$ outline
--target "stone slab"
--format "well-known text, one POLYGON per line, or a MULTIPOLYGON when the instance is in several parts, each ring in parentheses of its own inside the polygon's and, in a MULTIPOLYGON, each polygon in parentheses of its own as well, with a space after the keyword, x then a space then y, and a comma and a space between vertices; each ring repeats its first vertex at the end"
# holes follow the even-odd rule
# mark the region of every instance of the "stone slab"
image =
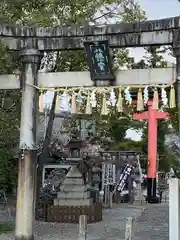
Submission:
POLYGON ((62 199, 86 199, 90 198, 90 192, 58 192, 57 197, 57 198, 62 199))
POLYGON ((88 206, 92 204, 92 199, 54 199, 54 206, 81 206, 85 205, 83 206, 88 206))
POLYGON ((66 178, 70 177, 73 178, 82 178, 82 175, 76 166, 72 166, 67 175, 66 174, 66 178))
MULTIPOLYGON (((104 40, 108 40, 108 44, 110 48, 129 47, 142 47, 152 45, 172 45, 174 38, 178 38, 178 30, 176 35, 174 32, 175 31, 167 29, 169 30, 158 31, 154 31, 137 33, 138 32, 132 33, 120 34, 104 35, 100 32, 95 36, 90 36, 92 42, 104 40)), ((69 50, 73 49, 74 50, 84 49, 84 37, 74 37, 70 37, 50 38, 37 38, 37 47, 39 51, 50 51, 69 50)), ((28 44, 29 39, 24 37, 20 39, 18 38, 2 38, 2 43, 7 46, 9 50, 15 51, 26 48, 28 44)), ((162 25, 165 23, 163 21, 162 25)))
MULTIPOLYGON (((115 73, 116 77, 116 85, 127 85, 125 86, 136 84, 150 85, 155 84, 172 84, 176 80, 175 67, 169 67, 167 68, 160 68, 140 69, 120 70, 115 73)), ((75 87, 79 87, 84 86, 88 87, 93 86, 93 81, 91 81, 89 70, 85 72, 64 72, 42 73, 38 73, 38 87, 42 88, 46 88, 75 87), (60 78, 63 81, 59 81, 60 78)), ((14 74, 10 74, 6 75, 0 75, 1 89, 20 89, 20 84, 19 78, 14 74)))
POLYGON ((61 191, 66 192, 86 192, 87 190, 87 186, 81 185, 75 185, 77 186, 71 185, 63 185, 60 187, 61 191))
POLYGON ((84 185, 84 183, 83 179, 79 178, 71 178, 73 179, 69 178, 66 178, 63 183, 63 185, 84 185))

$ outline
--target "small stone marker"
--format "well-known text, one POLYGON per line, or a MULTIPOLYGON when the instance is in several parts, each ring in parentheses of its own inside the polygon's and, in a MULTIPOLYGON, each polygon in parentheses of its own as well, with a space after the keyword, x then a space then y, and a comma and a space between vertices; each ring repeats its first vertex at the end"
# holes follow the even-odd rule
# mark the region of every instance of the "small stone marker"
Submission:
POLYGON ((87 238, 87 216, 85 215, 80 215, 79 220, 79 233, 78 240, 86 240, 87 238))
POLYGON ((125 240, 132 240, 133 234, 133 223, 134 221, 132 217, 128 217, 126 220, 125 236, 125 240))

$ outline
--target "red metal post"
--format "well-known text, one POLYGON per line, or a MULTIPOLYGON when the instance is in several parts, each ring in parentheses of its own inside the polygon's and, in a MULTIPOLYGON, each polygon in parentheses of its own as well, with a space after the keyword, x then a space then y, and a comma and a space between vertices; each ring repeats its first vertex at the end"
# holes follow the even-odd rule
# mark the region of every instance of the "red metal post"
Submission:
POLYGON ((158 123, 156 122, 160 119, 164 119, 169 117, 169 114, 166 112, 161 112, 156 109, 153 109, 153 102, 149 100, 148 105, 148 111, 141 113, 137 113, 133 114, 133 119, 136 120, 147 120, 148 122, 148 177, 147 181, 148 183, 147 192, 148 202, 152 203, 153 202, 155 201, 156 197, 156 187, 157 159, 157 129, 158 123))

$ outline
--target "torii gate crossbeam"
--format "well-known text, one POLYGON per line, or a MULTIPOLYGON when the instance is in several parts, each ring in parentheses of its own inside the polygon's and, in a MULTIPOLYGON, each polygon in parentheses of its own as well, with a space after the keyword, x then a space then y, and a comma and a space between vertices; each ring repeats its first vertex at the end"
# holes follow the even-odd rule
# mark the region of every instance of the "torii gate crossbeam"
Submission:
MULTIPOLYGON (((135 84, 136 85, 143 85, 166 84, 171 85, 175 80, 175 67, 170 67, 168 68, 164 68, 142 69, 138 69, 122 70, 115 72, 116 80, 116 86, 120 85, 127 86, 135 84)), ((38 72, 38 78, 37 87, 42 88, 50 88, 79 87, 83 86, 86 87, 90 87, 94 85, 90 77, 90 73, 87 71, 82 72, 56 72, 44 73, 38 72)), ((18 75, 12 74, 7 75, 2 74, 0 77, 0 82, 1 84, 0 89, 20 89, 20 83, 18 75)))
POLYGON ((106 40, 108 39, 110 47, 116 48, 127 47, 137 47, 153 45, 171 45, 178 41, 180 37, 180 17, 171 17, 173 18, 162 19, 158 20, 146 21, 134 23, 125 23, 104 25, 86 26, 79 26, 65 27, 57 26, 53 28, 24 27, 18 26, 15 27, 7 25, 0 25, 0 36, 3 42, 12 50, 18 50, 27 46, 29 39, 33 39, 34 42, 36 42, 38 50, 46 51, 65 50, 75 50, 84 48, 83 43, 84 39, 93 41, 106 40))
POLYGON ((24 38, 31 37, 41 38, 45 37, 47 38, 70 37, 84 37, 98 35, 116 35, 130 33, 134 33, 160 31, 175 29, 180 28, 180 16, 166 18, 155 20, 149 20, 140 22, 130 23, 124 23, 122 22, 117 24, 95 25, 76 25, 69 27, 64 26, 46 27, 41 27, 32 26, 30 27, 26 26, 0 25, 0 36, 5 37, 20 37, 24 38))

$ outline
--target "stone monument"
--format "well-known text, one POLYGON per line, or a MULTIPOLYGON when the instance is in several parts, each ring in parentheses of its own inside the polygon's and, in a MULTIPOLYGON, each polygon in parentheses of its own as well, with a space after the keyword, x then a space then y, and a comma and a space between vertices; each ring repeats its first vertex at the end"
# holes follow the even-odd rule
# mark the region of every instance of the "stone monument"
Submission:
POLYGON ((84 182, 83 177, 76 165, 73 165, 70 170, 60 188, 60 190, 57 194, 57 198, 54 199, 54 204, 48 207, 48 209, 46 221, 49 222, 73 223, 78 223, 80 215, 86 215, 88 223, 97 222, 102 220, 102 204, 98 202, 94 203, 90 196, 90 192, 88 191, 87 186, 84 182))
POLYGON ((72 166, 63 183, 60 189, 62 191, 58 192, 57 197, 58 198, 54 199, 54 206, 89 206, 92 204, 92 200, 90 197, 90 193, 87 189, 87 187, 88 186, 84 185, 84 181, 82 175, 76 166, 72 166))

